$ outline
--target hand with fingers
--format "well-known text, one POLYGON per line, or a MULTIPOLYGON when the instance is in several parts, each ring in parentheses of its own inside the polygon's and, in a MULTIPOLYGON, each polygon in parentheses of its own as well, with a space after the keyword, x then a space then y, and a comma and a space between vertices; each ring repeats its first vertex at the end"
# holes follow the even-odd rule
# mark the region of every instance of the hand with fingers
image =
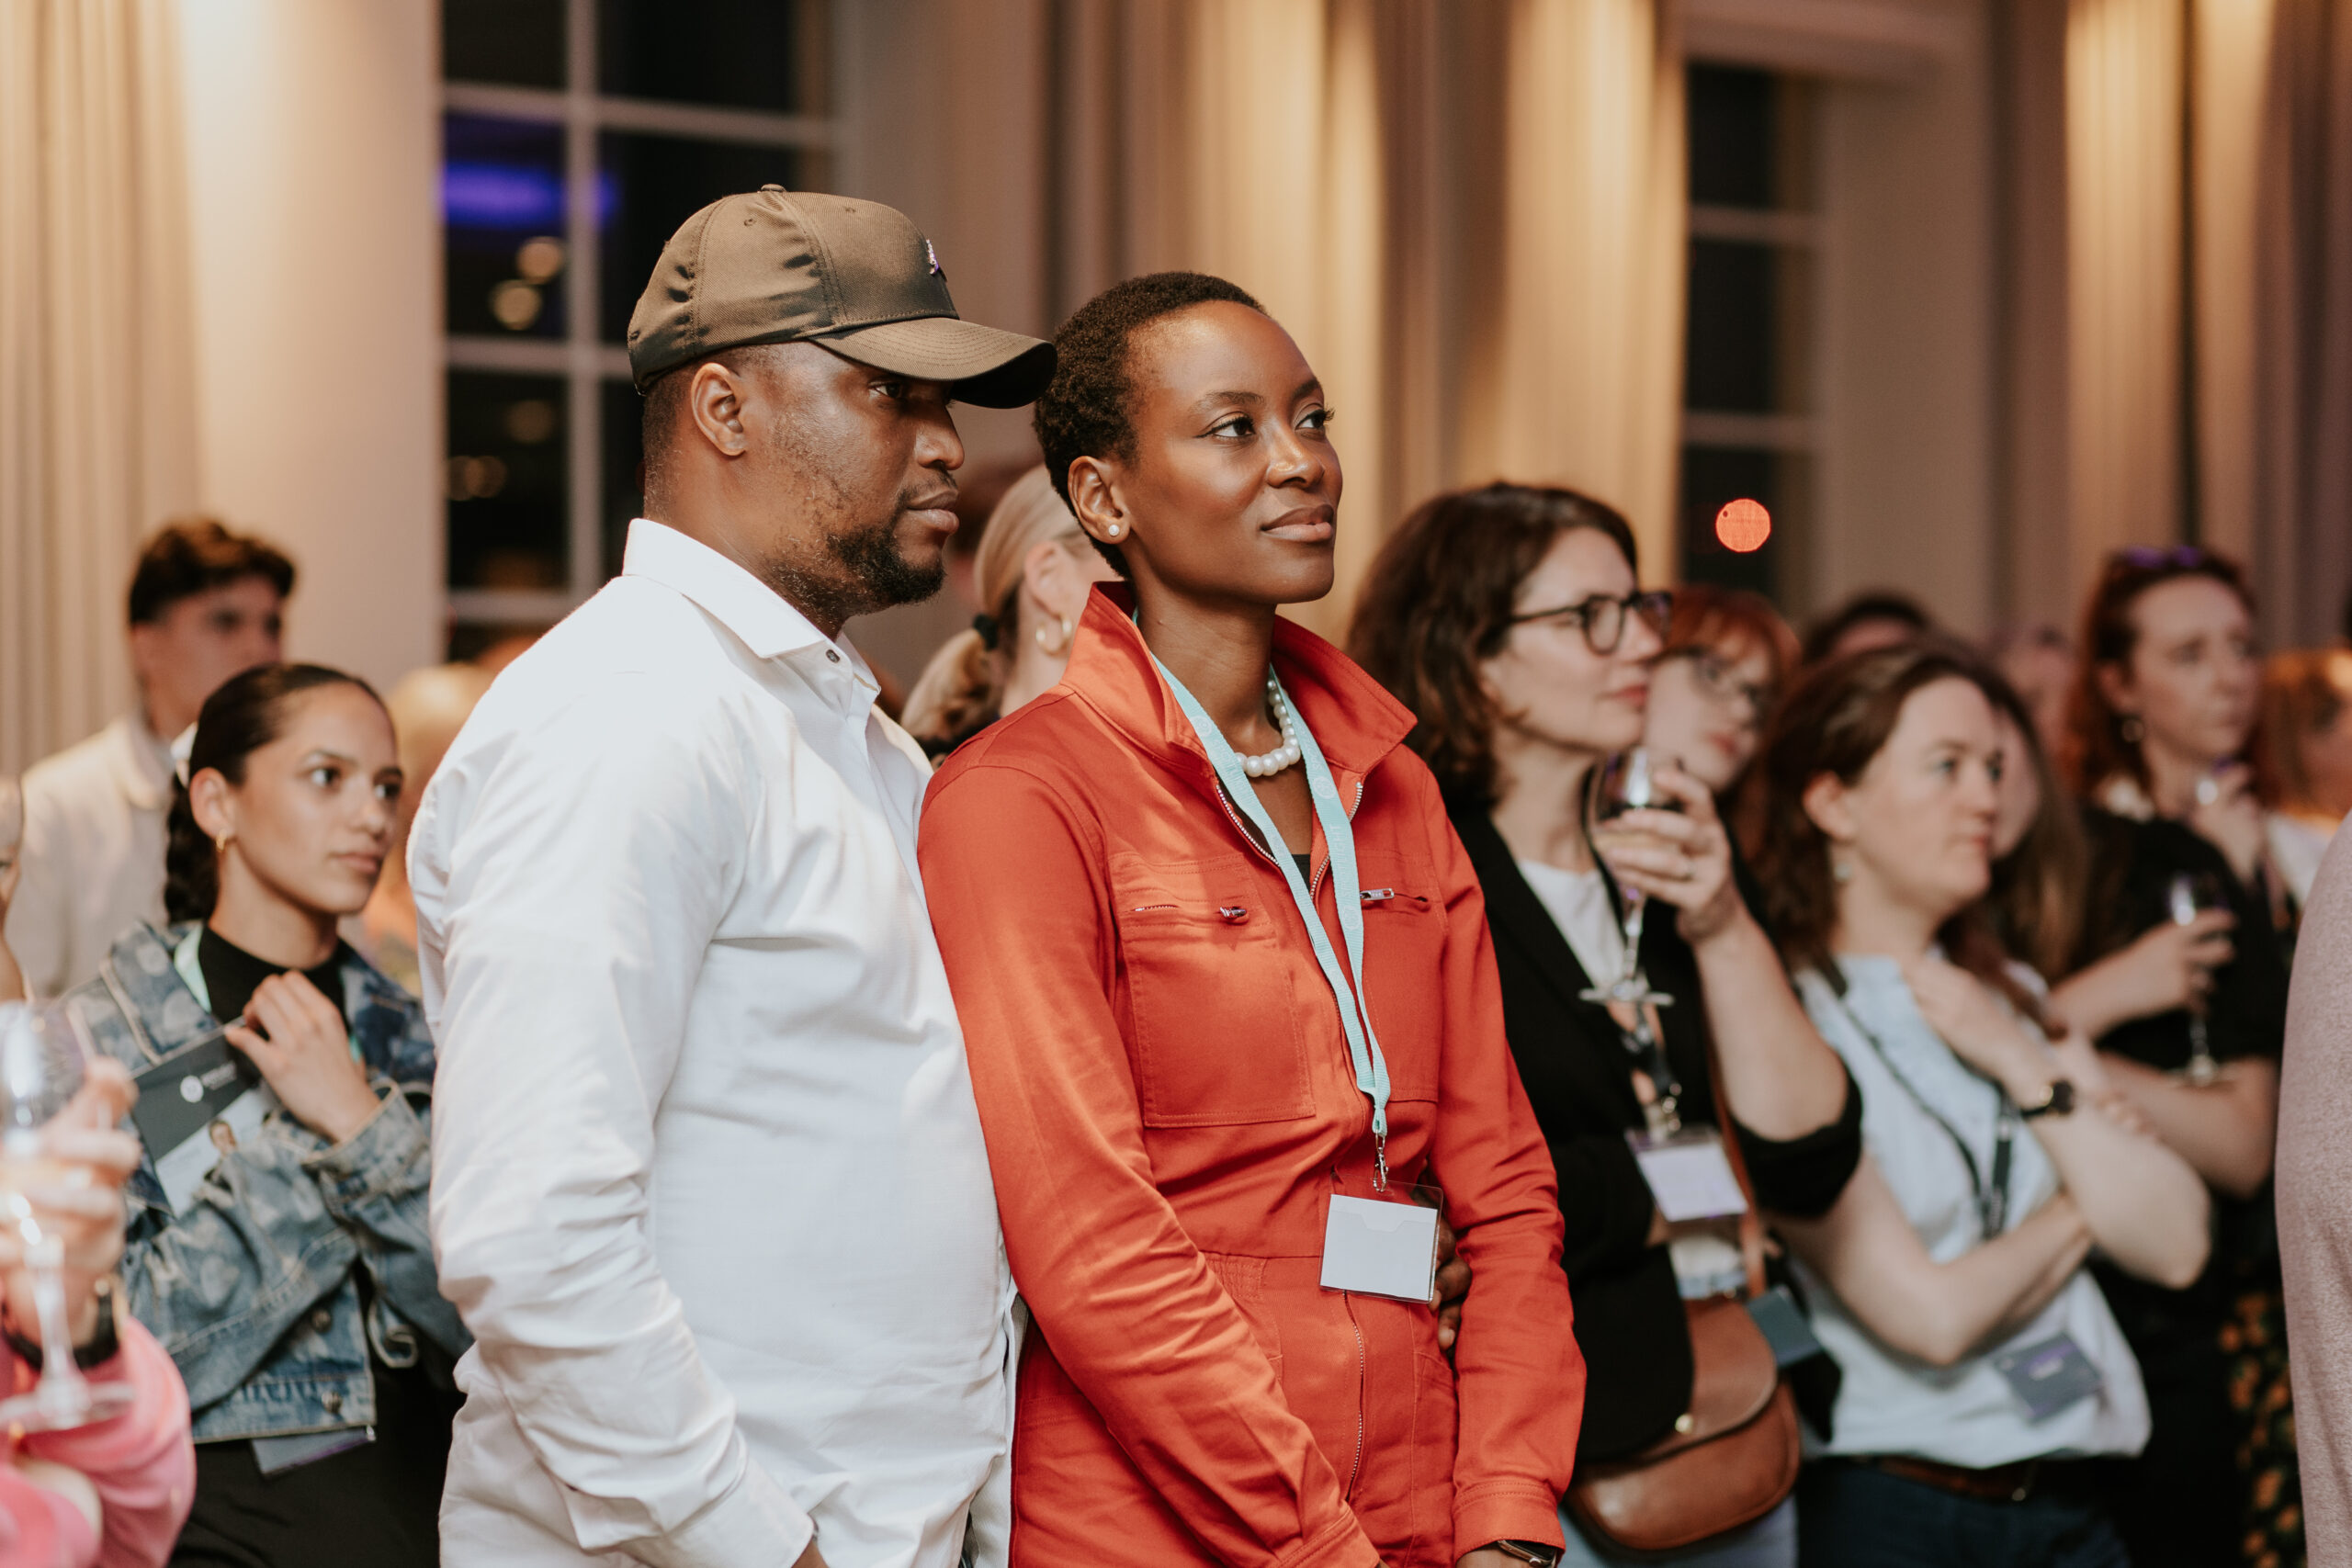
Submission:
POLYGON ((1733 873, 1729 837, 1719 818, 1711 790, 1674 763, 1659 763, 1652 770, 1652 789, 1675 803, 1671 808, 1635 808, 1612 818, 1606 857, 1610 870, 1620 883, 1679 909, 1679 927, 1685 939, 1697 946, 1727 926, 1740 911, 1740 898, 1733 873))
POLYGON ((1456 1233, 1441 1213, 1438 1222, 1438 1269, 1430 1304, 1438 1315, 1437 1337, 1440 1349, 1450 1356, 1458 1335, 1463 1308, 1471 1282, 1471 1269, 1458 1256, 1456 1233))
POLYGON ((344 1144, 374 1116, 379 1103, 361 1065, 353 1058, 343 1020, 331 1002, 302 974, 291 971, 270 976, 256 988, 241 1021, 226 1026, 229 1041, 249 1056, 291 1116, 334 1144, 344 1144))
POLYGON ((2037 1075, 2047 1078, 2052 1066, 2047 1046, 2033 1037, 1984 982, 1939 954, 1930 953, 1905 965, 1904 973, 1922 1018, 1964 1064, 2018 1095, 2017 1085, 2031 1085, 2037 1075))
MULTIPOLYGON (((136 1097, 128 1070, 109 1059, 91 1061, 85 1082, 71 1102, 42 1129, 40 1158, 48 1179, 22 1190, 43 1233, 62 1242, 67 1307, 75 1342, 85 1343, 97 1325, 96 1282, 115 1272, 123 1253, 125 1213, 121 1189, 140 1162, 141 1146, 136 1136, 116 1127, 136 1097)), ((25 1244, 14 1227, 0 1227, 0 1292, 5 1293, 5 1318, 10 1330, 27 1338, 37 1337, 30 1276, 25 1267, 25 1244)))

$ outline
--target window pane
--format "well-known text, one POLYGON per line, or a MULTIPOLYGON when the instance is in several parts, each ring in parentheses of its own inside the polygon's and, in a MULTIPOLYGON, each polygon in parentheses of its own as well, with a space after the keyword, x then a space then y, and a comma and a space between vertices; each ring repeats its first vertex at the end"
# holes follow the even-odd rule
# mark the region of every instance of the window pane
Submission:
POLYGON ((644 402, 629 382, 606 382, 602 386, 603 538, 604 572, 608 577, 619 574, 629 524, 642 513, 642 424, 644 402))
POLYGON ((445 115, 443 188, 447 327, 453 333, 560 338, 564 334, 565 190, 562 128, 559 125, 457 114, 445 115))
POLYGON ((560 378, 452 370, 447 377, 448 453, 444 476, 447 507, 447 583, 452 588, 526 590, 563 588, 568 581, 568 420, 565 415, 565 381, 560 378))
POLYGON ((1682 449, 1679 510, 1684 581, 1752 590, 1771 598, 1788 614, 1800 615, 1804 606, 1792 604, 1789 595, 1801 591, 1802 574, 1793 568, 1811 515, 1811 459, 1805 455, 1747 449, 1692 446, 1682 449), (1761 548, 1747 553, 1732 552, 1716 538, 1715 514, 1727 502, 1742 497, 1760 502, 1772 516, 1772 532, 1761 548))
POLYGON ((822 3, 798 4, 792 0, 699 0, 682 6, 674 0, 597 0, 600 91, 614 96, 662 99, 788 113, 822 114, 821 95, 812 90, 823 59, 822 3))
POLYGON ((767 182, 808 189, 820 175, 809 154, 795 149, 710 141, 638 133, 605 132, 599 135, 601 315, 604 339, 624 344, 628 321, 667 240, 688 216, 723 195, 755 190, 767 182))
POLYGON ((1776 309, 1781 257, 1772 246, 1745 243, 1700 240, 1691 243, 1684 406, 1713 412, 1776 412, 1781 346, 1776 309))
POLYGON ((443 73, 446 79, 559 88, 564 86, 566 0, 445 0, 443 6, 443 73))

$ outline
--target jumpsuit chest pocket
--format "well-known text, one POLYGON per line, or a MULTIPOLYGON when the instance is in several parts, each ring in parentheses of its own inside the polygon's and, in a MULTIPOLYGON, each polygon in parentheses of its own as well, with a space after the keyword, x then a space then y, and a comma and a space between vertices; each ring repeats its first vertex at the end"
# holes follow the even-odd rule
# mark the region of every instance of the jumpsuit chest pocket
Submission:
POLYGON ((1143 1125, 1163 1129, 1289 1121, 1312 1114, 1313 1102, 1292 963, 1282 938, 1298 920, 1286 895, 1240 856, 1149 864, 1119 855, 1111 865, 1119 949, 1128 993, 1131 1052, 1143 1125))
POLYGON ((1440 1091, 1440 1055, 1446 1010, 1444 954, 1448 920, 1428 869, 1394 853, 1370 848, 1360 852, 1365 939, 1365 985, 1370 1012, 1390 1072, 1392 1101, 1436 1100, 1440 1091))

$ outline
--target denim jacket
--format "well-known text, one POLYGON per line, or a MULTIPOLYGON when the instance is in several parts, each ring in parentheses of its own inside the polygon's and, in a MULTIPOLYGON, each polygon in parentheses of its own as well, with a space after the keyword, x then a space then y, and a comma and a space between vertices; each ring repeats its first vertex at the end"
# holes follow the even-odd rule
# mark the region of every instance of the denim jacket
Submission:
MULTIPOLYGON (((427 1229, 428 1128, 435 1052, 419 1006, 366 962, 353 955, 342 966, 345 1009, 357 1051, 381 1101, 377 1115, 342 1145, 331 1145, 280 1109, 217 1164, 181 1214, 172 1213, 148 1152, 128 1187, 127 1305, 174 1357, 187 1388, 198 1442, 365 1427, 377 1420, 368 1346, 390 1366, 414 1364, 420 1332, 454 1357, 471 1342, 452 1306, 439 1294, 427 1229), (363 1322, 358 1270, 371 1280, 374 1298, 363 1322)), ((173 952, 193 925, 160 931, 141 923, 117 940, 97 977, 73 994, 99 1046, 135 1073, 210 1031, 214 1023, 174 967, 173 952)))

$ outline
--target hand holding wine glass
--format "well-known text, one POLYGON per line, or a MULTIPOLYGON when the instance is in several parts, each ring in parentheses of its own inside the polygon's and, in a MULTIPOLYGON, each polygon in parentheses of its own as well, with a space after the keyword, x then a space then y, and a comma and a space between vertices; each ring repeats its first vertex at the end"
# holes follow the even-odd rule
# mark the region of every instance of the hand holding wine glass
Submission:
MULTIPOLYGON (((1677 808, 1679 802, 1658 787, 1654 759, 1646 747, 1634 747, 1605 761, 1598 769, 1591 797, 1591 841, 1596 852, 1613 864, 1616 854, 1655 848, 1655 840, 1643 832, 1643 819, 1632 814, 1677 808)), ((1620 974, 1605 982, 1599 979, 1582 994, 1585 998, 1635 1006, 1666 1004, 1673 998, 1651 989, 1641 969, 1640 948, 1647 896, 1643 880, 1621 880, 1624 953, 1620 974)))
MULTIPOLYGON (((2210 925, 2204 917, 2214 911, 2227 911, 2227 904, 2215 879, 2210 874, 2183 873, 2173 875, 2167 886, 2167 910, 2172 924, 2177 929, 2210 925)), ((2202 1086, 2213 1082, 2221 1071, 2211 1051, 2205 993, 2211 985, 2211 972, 2205 969, 2188 1001, 2190 1033, 2190 1055, 2182 1076, 2192 1085, 2202 1086)))
POLYGON ((1650 771, 1651 805, 1620 813, 1600 829, 1609 870, 1622 888, 1637 889, 1647 898, 1664 900, 1679 911, 1678 924, 1685 940, 1698 946, 1728 926, 1743 907, 1734 875, 1730 840, 1716 810, 1712 791, 1676 762, 1654 759, 1650 771))
POLYGON ((92 1284, 119 1256, 121 1221, 119 1181, 134 1162, 107 1131, 128 1103, 126 1078, 117 1067, 95 1066, 70 1003, 0 1003, 0 1219, 23 1266, 10 1270, 6 1314, 12 1324, 36 1324, 42 1358, 41 1378, 35 1392, 0 1403, 0 1423, 34 1430, 77 1427, 110 1417, 127 1408, 134 1392, 126 1384, 88 1382, 74 1362, 75 1317, 88 1318, 92 1284), (120 1171, 109 1185, 98 1179, 106 1171, 120 1171), (74 1189, 99 1189, 96 1196, 75 1196, 74 1189))

